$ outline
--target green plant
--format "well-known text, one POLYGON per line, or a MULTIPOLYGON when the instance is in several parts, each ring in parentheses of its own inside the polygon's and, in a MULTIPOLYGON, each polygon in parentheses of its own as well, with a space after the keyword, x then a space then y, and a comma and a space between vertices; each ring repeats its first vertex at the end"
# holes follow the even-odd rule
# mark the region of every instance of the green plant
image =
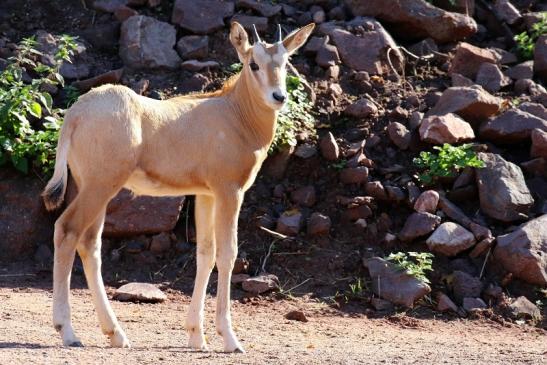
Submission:
POLYGON ((396 265, 402 270, 406 270, 406 273, 420 280, 425 283, 430 283, 430 282, 426 275, 426 271, 432 271, 433 258, 433 254, 424 252, 420 253, 416 252, 408 252, 408 254, 403 252, 398 252, 396 253, 392 253, 388 256, 384 258, 396 265))
POLYGON ((541 20, 532 25, 532 29, 529 31, 525 31, 515 36, 514 39, 517 45, 516 48, 522 58, 528 60, 533 58, 534 54, 535 43, 540 36, 547 33, 547 13, 543 13, 541 20))
POLYGON ((286 85, 288 96, 287 106, 279 113, 277 121, 277 126, 272 144, 269 151, 271 153, 281 149, 286 146, 295 146, 297 142, 296 137, 297 132, 307 132, 311 135, 315 135, 314 118, 311 113, 312 108, 312 104, 309 100, 304 90, 304 86, 302 82, 298 77, 288 75, 286 81, 286 85))
POLYGON ((37 42, 33 37, 24 39, 19 43, 16 55, 8 59, 8 65, 0 74, 0 165, 10 162, 18 170, 27 174, 32 165, 47 175, 53 169, 56 144, 64 110, 59 108, 54 108, 52 96, 43 89, 46 84, 64 86, 64 80, 58 71, 63 61, 69 61, 76 47, 75 38, 64 35, 59 38, 57 50, 53 57, 54 63, 51 67, 40 62, 39 58, 42 54, 36 48, 37 42), (24 75, 31 76, 30 81, 25 81, 24 75))
POLYGON ((437 153, 421 151, 419 157, 413 159, 414 164, 418 167, 426 170, 418 177, 423 183, 430 184, 435 179, 439 177, 448 177, 455 176, 456 172, 465 167, 473 167, 480 168, 484 167, 484 162, 479 159, 477 155, 472 149, 472 144, 464 144, 460 146, 454 146, 445 143, 442 147, 436 146, 432 148, 440 152, 437 153))
POLYGON ((74 104, 76 102, 80 95, 79 89, 71 85, 69 85, 64 87, 65 95, 65 100, 66 106, 67 108, 74 104))

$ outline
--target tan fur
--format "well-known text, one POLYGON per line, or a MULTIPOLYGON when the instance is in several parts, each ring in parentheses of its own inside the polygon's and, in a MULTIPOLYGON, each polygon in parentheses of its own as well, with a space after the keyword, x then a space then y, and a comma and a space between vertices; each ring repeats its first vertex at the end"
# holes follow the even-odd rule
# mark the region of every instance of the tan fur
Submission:
MULTIPOLYGON (((78 194, 55 224, 54 306, 54 324, 68 346, 79 343, 72 330, 68 300, 70 272, 76 248, 81 257, 103 331, 111 340, 113 346, 128 347, 129 343, 107 300, 100 272, 100 240, 107 202, 124 186, 137 194, 160 196, 197 195, 196 220, 198 237, 196 282, 187 322, 191 347, 205 349, 203 330, 203 302, 208 279, 215 260, 219 273, 217 296, 217 331, 224 337, 225 351, 243 350, 231 327, 229 297, 230 275, 237 253, 237 220, 244 193, 252 184, 274 137, 277 110, 266 102, 268 96, 259 90, 257 79, 248 66, 252 51, 243 28, 237 22, 232 27, 230 38, 244 64, 242 73, 230 79, 221 90, 212 93, 185 95, 162 101, 146 98, 123 86, 107 85, 96 88, 79 98, 67 113, 60 137, 55 172, 44 193, 44 200, 49 210, 61 204, 66 187, 67 163, 78 187, 78 194)), ((307 27, 304 38, 289 51, 301 46, 313 28, 307 27)), ((279 87, 284 78, 270 81, 269 87, 279 87)))

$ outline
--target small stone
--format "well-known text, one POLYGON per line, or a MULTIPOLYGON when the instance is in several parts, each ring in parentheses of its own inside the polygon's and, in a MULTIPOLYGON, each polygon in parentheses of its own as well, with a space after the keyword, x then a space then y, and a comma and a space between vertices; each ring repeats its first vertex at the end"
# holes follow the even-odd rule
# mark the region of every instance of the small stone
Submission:
POLYGON ((441 254, 447 256, 454 256, 461 252, 470 248, 475 244, 475 238, 473 234, 458 224, 451 222, 445 222, 438 227, 431 236, 427 239, 426 243, 428 247, 432 252, 441 254))
POLYGON ((223 28, 225 26, 224 19, 231 16, 234 12, 234 6, 233 2, 218 0, 202 0, 198 1, 192 0, 176 0, 173 8, 171 22, 178 25, 191 32, 199 34, 207 34, 223 28))
POLYGON ((494 237, 486 237, 478 243, 477 244, 469 254, 470 259, 471 258, 476 258, 480 256, 486 252, 489 249, 493 247, 494 239, 495 241, 494 237))
POLYGON ((242 282, 242 286, 243 290, 256 295, 264 293, 269 291, 276 290, 280 288, 280 284, 279 280, 277 276, 272 274, 262 274, 262 275, 254 277, 249 278, 242 282))
POLYGON ((308 221, 307 227, 307 231, 308 235, 313 236, 328 235, 330 231, 331 225, 331 218, 318 212, 314 212, 310 217, 308 221))
POLYGON ((271 17, 277 14, 282 10, 282 6, 278 4, 273 5, 267 2, 261 1, 263 2, 252 0, 237 0, 236 5, 239 8, 251 9, 257 12, 261 15, 265 17, 271 17))
POLYGON ((320 144, 320 148, 322 156, 329 161, 336 161, 339 157, 340 152, 339 147, 334 137, 331 132, 328 132, 326 136, 321 139, 320 144))
POLYGON ((449 73, 458 73, 466 77, 473 79, 475 78, 480 67, 484 62, 494 64, 497 62, 495 54, 489 50, 477 47, 465 42, 461 42, 456 49, 455 54, 451 62, 449 73))
POLYGON ((455 87, 466 87, 473 86, 475 83, 470 79, 458 73, 452 73, 451 76, 452 86, 455 87))
POLYGON ((236 258, 232 272, 233 276, 235 274, 239 274, 247 272, 247 271, 249 267, 249 261, 246 259, 238 257, 239 258, 236 258))
POLYGON ((493 3, 493 9, 496 14, 498 19, 505 22, 510 25, 514 24, 521 19, 521 15, 518 9, 508 0, 498 0, 493 3))
POLYGON ((406 220, 405 224, 399 234, 399 239, 404 242, 412 241, 414 239, 419 237, 424 236, 432 232, 441 222, 441 218, 435 215, 428 213, 421 213, 415 212, 406 220))
POLYGON ((439 292, 437 296, 437 305, 436 309, 441 312, 451 311, 455 313, 458 313, 458 308, 456 304, 445 294, 441 292, 439 292))
POLYGON ((324 68, 327 68, 331 66, 334 66, 340 63, 340 60, 337 48, 333 45, 327 44, 323 44, 321 48, 317 52, 315 60, 318 65, 324 68))
POLYGON ((360 205, 356 207, 351 207, 347 209, 344 213, 344 216, 351 221, 356 221, 360 219, 365 219, 371 217, 373 213, 370 207, 366 205, 360 205))
POLYGON ((378 114, 378 109, 374 103, 366 98, 362 98, 351 104, 344 111, 346 115, 357 118, 365 118, 374 115, 378 114))
POLYGON ((209 42, 209 37, 207 36, 189 35, 191 36, 185 36, 180 38, 178 42, 176 47, 179 54, 183 60, 194 59, 202 59, 207 57, 209 52, 208 46, 209 42))
POLYGON ((114 14, 116 18, 119 22, 123 22, 127 19, 132 16, 138 15, 137 11, 127 6, 119 6, 114 12, 114 14))
POLYGON ((467 297, 463 299, 463 304, 462 306, 466 311, 470 312, 479 309, 483 309, 487 308, 487 306, 481 298, 469 298, 467 297))
POLYGON ((515 319, 526 319, 534 321, 539 321, 542 317, 540 309, 536 305, 531 302, 524 296, 521 296, 512 303, 509 306, 510 315, 515 319))
POLYGON ((485 89, 490 92, 497 92, 502 88, 510 84, 511 80, 506 76, 502 73, 498 66, 494 64, 486 62, 481 65, 478 70, 476 78, 476 83, 481 86, 485 89))
POLYGON ((385 187, 387 193, 388 199, 389 200, 393 202, 399 203, 404 201, 406 198, 406 196, 404 192, 400 187, 396 186, 391 186, 389 185, 385 187))
POLYGON ((235 285, 243 283, 245 281, 250 278, 250 275, 241 273, 239 274, 232 274, 231 279, 231 283, 235 285))
POLYGON ((532 142, 530 154, 531 157, 542 157, 547 159, 547 129, 545 130, 537 129, 533 129, 531 136, 532 142))
POLYGON ((268 18, 241 14, 236 14, 231 18, 230 23, 234 22, 238 22, 245 29, 249 32, 253 31, 253 24, 259 32, 263 32, 267 31, 268 25, 268 18))
POLYGON ((304 312, 296 310, 293 310, 286 314, 285 317, 286 319, 291 320, 302 322, 308 322, 308 320, 304 312))
POLYGON ((474 132, 470 124, 455 114, 449 113, 441 116, 434 115, 424 118, 419 128, 420 138, 424 141, 435 144, 445 144, 443 143, 453 144, 474 139, 475 137, 474 132))
POLYGON ((380 181, 374 181, 370 182, 367 182, 366 186, 365 187, 365 192, 369 195, 378 200, 387 200, 388 198, 387 194, 383 185, 380 181))
POLYGON ((292 211, 287 211, 282 214, 279 218, 277 222, 276 231, 282 234, 290 236, 296 236, 299 232, 302 225, 302 213, 298 211, 294 210, 292 211))
POLYGON ((151 303, 157 303, 165 301, 167 298, 165 294, 162 291, 152 284, 135 282, 136 283, 132 283, 126 284, 117 289, 113 295, 113 299, 120 301, 140 302, 151 303))
POLYGON ((341 171, 340 176, 340 181, 345 184, 362 184, 368 182, 368 167, 360 166, 355 168, 345 168, 341 171))
POLYGON ((547 34, 542 34, 537 40, 535 44, 534 51, 534 72, 540 80, 542 80, 544 84, 547 84, 547 34))
POLYGON ((479 297, 481 294, 483 285, 479 278, 472 276, 466 272, 460 271, 454 271, 452 275, 452 286, 455 299, 461 304, 466 297, 479 297))
POLYGON ((387 130, 389 136, 392 142, 398 147, 403 150, 407 149, 410 143, 411 139, 411 134, 409 130, 402 124, 398 122, 393 122, 388 125, 387 130))
POLYGON ((294 155, 303 159, 308 159, 316 155, 317 153, 317 148, 315 145, 308 143, 303 143, 305 144, 300 144, 296 149, 294 154, 296 154, 294 155))
POLYGON ((510 68, 506 71, 506 75, 511 78, 515 80, 526 79, 532 79, 533 77, 533 65, 534 65, 533 61, 525 61, 510 68))
POLYGON ((314 186, 310 185, 294 190, 291 194, 291 200, 296 204, 303 206, 309 207, 313 206, 316 202, 316 192, 314 186))
POLYGON ((157 254, 161 254, 168 251, 170 249, 171 245, 171 241, 170 236, 168 233, 164 232, 159 234, 152 237, 150 247, 150 251, 153 253, 157 254))
POLYGON ((435 213, 439 200, 439 192, 432 190, 427 190, 422 193, 417 199, 414 204, 415 211, 420 212, 435 213))

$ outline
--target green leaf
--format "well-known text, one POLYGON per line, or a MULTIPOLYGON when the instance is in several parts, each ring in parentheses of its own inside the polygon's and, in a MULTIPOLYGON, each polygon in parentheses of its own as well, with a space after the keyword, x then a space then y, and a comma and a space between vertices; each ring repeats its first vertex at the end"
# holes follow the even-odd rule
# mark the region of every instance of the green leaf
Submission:
POLYGON ((18 170, 26 174, 28 173, 28 161, 26 158, 15 155, 12 155, 12 162, 14 167, 18 170))
POLYGON ((46 92, 42 92, 44 93, 40 93, 39 96, 40 101, 49 113, 51 113, 51 109, 53 104, 53 100, 50 94, 46 92))
POLYGON ((37 118, 41 118, 42 116, 42 109, 39 103, 35 102, 32 102, 29 106, 29 113, 37 118))

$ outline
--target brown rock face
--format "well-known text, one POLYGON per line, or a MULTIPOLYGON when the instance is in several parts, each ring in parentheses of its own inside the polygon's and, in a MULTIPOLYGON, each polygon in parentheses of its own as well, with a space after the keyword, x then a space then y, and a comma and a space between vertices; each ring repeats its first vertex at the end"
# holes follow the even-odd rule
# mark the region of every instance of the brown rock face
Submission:
POLYGON ((506 222, 510 222, 521 219, 526 218, 529 211, 534 201, 524 179, 521 169, 516 165, 503 159, 500 155, 489 153, 479 153, 479 158, 485 162, 485 167, 476 169, 476 178, 478 187, 481 210, 490 217, 506 222))
POLYGON ((364 261, 364 265, 368 268, 372 281, 372 288, 375 293, 384 299, 396 304, 411 308, 416 300, 420 299, 431 291, 430 287, 425 283, 405 272, 392 263, 378 257, 374 257, 364 261))
POLYGON ((472 18, 462 14, 448 12, 434 6, 423 0, 346 0, 345 2, 348 7, 355 16, 371 16, 388 23, 393 26, 393 32, 402 37, 417 39, 430 37, 441 43, 451 42, 463 39, 477 32, 477 25, 472 18))
POLYGON ((392 71, 386 56, 388 48, 394 49, 390 53, 391 61, 395 69, 401 70, 404 65, 404 55, 399 51, 395 42, 385 30, 380 23, 371 18, 366 18, 361 25, 366 31, 358 36, 340 28, 334 27, 326 23, 321 28, 324 33, 328 34, 337 48, 342 62, 347 66, 358 71, 365 71, 371 74, 383 74, 392 71))
POLYGON ((224 27, 224 19, 233 15, 234 11, 234 6, 233 2, 221 0, 202 0, 198 1, 192 0, 176 0, 174 6, 172 14, 171 22, 180 26, 185 29, 198 34, 207 34, 224 27))
POLYGON ((55 216, 46 212, 40 195, 44 187, 40 180, 22 176, 3 167, 0 171, 0 259, 6 259, 21 258, 34 252, 39 244, 52 244, 55 216))
POLYGON ((173 48, 176 41, 176 30, 171 24, 159 21, 154 18, 145 16, 134 16, 127 19, 122 25, 120 39, 120 56, 127 66, 135 68, 177 68, 181 61, 177 53, 173 48))
POLYGON ((450 74, 457 73, 472 79, 475 78, 479 69, 483 63, 490 63, 495 64, 497 60, 495 55, 492 51, 474 46, 466 42, 462 42, 458 46, 455 54, 450 66, 449 71, 450 74))
POLYGON ((497 237, 497 245, 494 251, 494 257, 505 269, 517 277, 532 284, 546 286, 547 284, 547 215, 543 215, 522 225, 516 230, 511 233, 497 237))
POLYGON ((501 99, 493 96, 479 86, 474 86, 470 87, 452 87, 445 90, 436 104, 425 116, 436 115, 444 115, 450 113, 456 113, 466 121, 471 123, 480 122, 485 120, 498 112, 501 106, 501 99))
POLYGON ((111 201, 107 207, 107 214, 104 227, 103 235, 107 237, 124 237, 135 236, 143 234, 155 234, 172 230, 176 225, 184 201, 184 197, 158 197, 140 196, 134 197, 130 191, 124 189, 111 201))
POLYGON ((447 143, 451 144, 474 139, 475 137, 472 127, 468 123, 458 116, 451 113, 439 116, 434 115, 424 118, 419 128, 420 138, 424 141, 435 144, 442 144, 447 143))
POLYGON ((547 121, 527 112, 516 109, 512 109, 488 121, 481 126, 480 131, 480 136, 485 139, 490 140, 496 143, 519 143, 530 139, 533 130, 536 129, 547 131, 547 121))

